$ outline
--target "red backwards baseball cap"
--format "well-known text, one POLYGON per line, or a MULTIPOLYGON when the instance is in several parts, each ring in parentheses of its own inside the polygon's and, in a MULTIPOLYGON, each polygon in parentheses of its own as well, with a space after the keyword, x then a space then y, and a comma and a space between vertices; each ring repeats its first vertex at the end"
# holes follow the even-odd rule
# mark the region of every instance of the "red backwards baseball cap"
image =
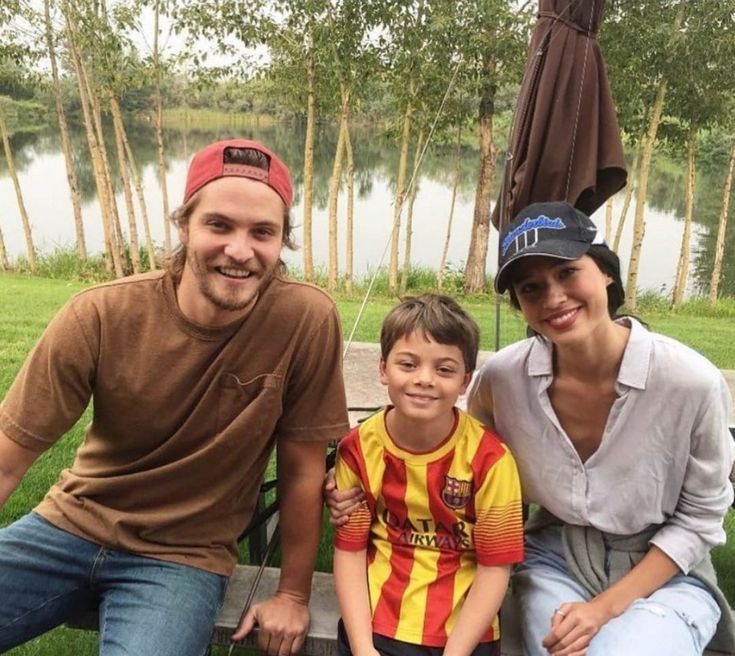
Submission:
POLYGON ((244 139, 231 139, 213 143, 198 151, 191 160, 188 171, 184 196, 184 203, 196 192, 213 180, 229 176, 250 178, 268 184, 281 198, 289 209, 291 205, 293 194, 290 172, 281 159, 258 142, 244 139), (249 149, 259 151, 268 159, 268 170, 247 164, 225 161, 227 149, 249 149))

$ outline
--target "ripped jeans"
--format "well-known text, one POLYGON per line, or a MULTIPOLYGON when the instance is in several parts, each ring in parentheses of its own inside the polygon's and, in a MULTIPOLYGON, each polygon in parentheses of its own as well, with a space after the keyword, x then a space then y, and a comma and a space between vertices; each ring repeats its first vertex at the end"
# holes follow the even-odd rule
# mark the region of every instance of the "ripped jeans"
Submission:
MULTIPOLYGON (((589 644, 586 656, 700 656, 713 636, 720 617, 720 610, 708 589, 696 578, 679 574, 647 598, 636 600, 623 614, 604 625, 589 644)), ((548 656, 548 652, 541 645, 543 638, 549 633, 553 612, 564 602, 587 602, 591 597, 569 574, 564 557, 560 527, 552 526, 526 537, 526 559, 515 569, 512 582, 519 606, 524 652, 525 656, 548 656)))

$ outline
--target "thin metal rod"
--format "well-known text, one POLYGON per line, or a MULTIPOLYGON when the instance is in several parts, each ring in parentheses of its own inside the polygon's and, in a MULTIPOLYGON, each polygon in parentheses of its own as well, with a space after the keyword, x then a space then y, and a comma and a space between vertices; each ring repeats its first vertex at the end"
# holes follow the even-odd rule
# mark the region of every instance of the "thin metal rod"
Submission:
POLYGON ((405 199, 409 197, 416 180, 417 175, 435 131, 438 121, 441 116, 450 92, 453 87, 462 63, 461 57, 457 62, 450 80, 433 122, 420 156, 414 168, 410 179, 400 203, 392 228, 378 264, 371 278, 366 292, 348 338, 346 341, 343 353, 343 360, 347 354, 352 343, 358 326, 363 314, 378 275, 382 266, 391 243, 393 229, 400 221, 405 199))
MULTIPOLYGON (((267 544, 265 553, 249 591, 237 625, 239 627, 250 608, 254 599, 261 579, 265 569, 274 552, 279 540, 279 527, 277 523, 272 534, 267 544)), ((228 652, 228 656, 232 656, 233 651, 236 645, 236 642, 231 642, 228 652)))

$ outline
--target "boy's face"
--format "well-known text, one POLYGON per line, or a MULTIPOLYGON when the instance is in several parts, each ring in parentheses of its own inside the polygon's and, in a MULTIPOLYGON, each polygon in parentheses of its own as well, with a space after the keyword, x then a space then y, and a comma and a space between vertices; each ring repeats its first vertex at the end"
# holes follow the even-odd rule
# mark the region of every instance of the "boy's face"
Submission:
POLYGON ((386 360, 380 361, 380 373, 381 383, 387 386, 388 394, 396 412, 404 418, 419 422, 445 422, 460 394, 465 393, 472 373, 466 370, 461 350, 458 346, 441 344, 422 332, 414 332, 396 341, 386 360))

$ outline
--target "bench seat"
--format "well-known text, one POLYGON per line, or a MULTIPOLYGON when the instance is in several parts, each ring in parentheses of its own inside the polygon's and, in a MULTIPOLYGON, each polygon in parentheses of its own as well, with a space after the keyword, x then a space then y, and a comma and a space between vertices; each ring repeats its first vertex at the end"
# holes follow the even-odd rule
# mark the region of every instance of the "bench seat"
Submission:
MULTIPOLYGON (((337 656, 337 625, 340 615, 334 587, 332 574, 317 572, 313 574, 311 599, 309 606, 311 617, 311 626, 301 652, 304 656, 337 656)), ((259 567, 238 565, 230 580, 223 606, 217 619, 212 638, 212 645, 228 646, 259 567)), ((506 598, 501 613, 502 656, 524 656, 520 643, 520 634, 513 598, 510 593, 506 598)), ((255 596, 256 603, 274 595, 281 571, 277 568, 266 567, 264 571, 255 596)), ((68 624, 72 628, 98 630, 97 612, 84 614, 68 624)), ((255 648, 257 641, 256 636, 251 634, 241 643, 242 647, 255 648)), ((721 652, 706 651, 703 656, 723 656, 721 652)))

